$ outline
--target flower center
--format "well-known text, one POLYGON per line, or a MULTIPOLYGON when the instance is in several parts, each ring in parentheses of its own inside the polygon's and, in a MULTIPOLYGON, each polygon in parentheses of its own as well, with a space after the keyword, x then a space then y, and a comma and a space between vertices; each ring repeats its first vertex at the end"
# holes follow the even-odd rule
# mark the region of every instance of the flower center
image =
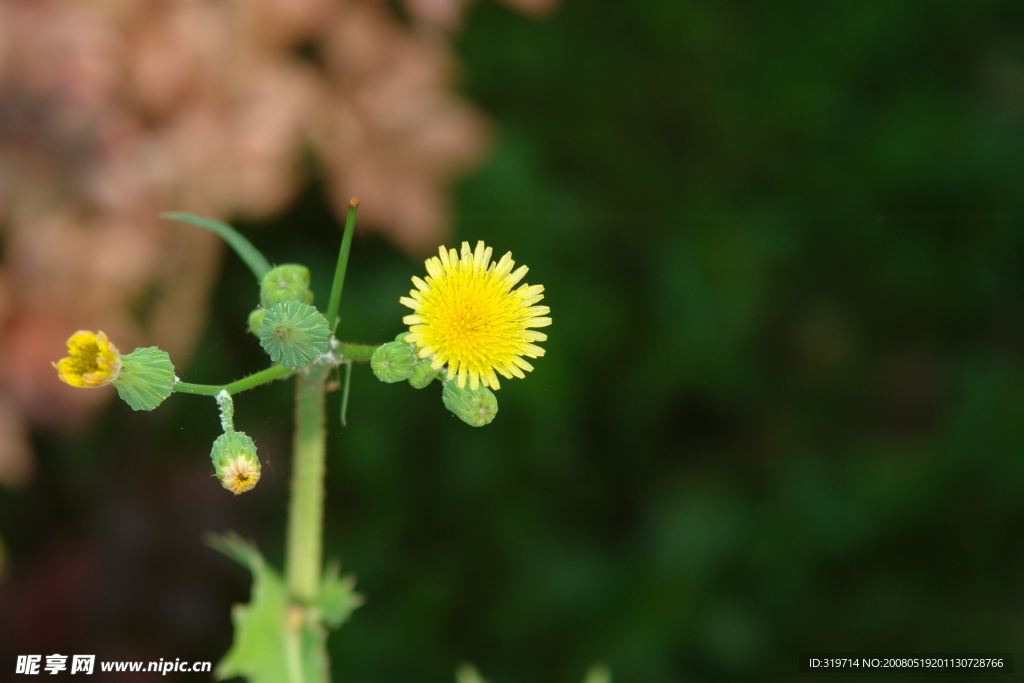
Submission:
POLYGON ((97 342, 87 341, 89 342, 80 342, 70 351, 71 369, 74 372, 81 375, 98 372, 100 368, 98 361, 101 351, 97 342))

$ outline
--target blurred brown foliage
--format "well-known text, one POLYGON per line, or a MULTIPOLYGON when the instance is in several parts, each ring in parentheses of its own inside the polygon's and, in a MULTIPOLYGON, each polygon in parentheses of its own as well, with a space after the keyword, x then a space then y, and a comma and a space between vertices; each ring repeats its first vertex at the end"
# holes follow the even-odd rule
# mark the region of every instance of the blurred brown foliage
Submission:
MULTIPOLYGON (((171 228, 156 217, 164 210, 182 210, 224 219, 269 217, 287 207, 306 179, 299 162, 304 153, 319 160, 333 207, 342 214, 351 195, 361 197, 363 226, 382 231, 409 253, 424 252, 443 238, 448 218, 447 183, 479 161, 486 149, 487 124, 481 114, 451 93, 456 64, 448 42, 467 0, 406 0, 410 23, 401 23, 386 3, 352 0, 0 0, 0 419, 0 483, 15 484, 28 478, 31 468, 27 421, 42 425, 81 424, 112 392, 71 391, 59 383, 49 363, 63 356, 63 341, 77 329, 102 329, 124 350, 155 343, 175 357, 186 352, 200 331, 221 248, 213 235, 194 229, 171 228)), ((552 0, 506 0, 526 14, 548 10, 552 0)))

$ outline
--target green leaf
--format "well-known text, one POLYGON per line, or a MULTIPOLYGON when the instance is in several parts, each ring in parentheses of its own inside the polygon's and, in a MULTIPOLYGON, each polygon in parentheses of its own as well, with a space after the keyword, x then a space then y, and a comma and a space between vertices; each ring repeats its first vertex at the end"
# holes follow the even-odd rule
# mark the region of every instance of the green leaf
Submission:
POLYGON ((189 223, 216 233, 224 239, 256 276, 257 281, 262 281, 264 277, 271 269, 270 264, 260 251, 246 238, 231 226, 220 221, 181 212, 171 212, 161 214, 161 218, 189 223))
POLYGON ((317 621, 315 612, 290 602, 281 576, 265 562, 256 547, 235 536, 211 537, 210 545, 239 561, 253 573, 253 585, 250 603, 233 607, 232 618, 235 629, 234 641, 231 648, 218 665, 215 674, 219 680, 243 675, 251 683, 325 683, 329 680, 328 663, 325 647, 326 631, 317 621))
POLYGON ((267 311, 259 332, 261 346, 269 353, 273 361, 287 367, 296 367, 308 365, 329 348, 329 331, 326 319, 313 306, 294 300, 277 303, 267 311))
POLYGON ((326 625, 330 628, 335 629, 345 622, 353 611, 363 603, 363 597, 359 594, 354 592, 355 579, 351 575, 339 576, 340 567, 339 563, 332 563, 327 566, 322 580, 320 605, 323 618, 326 625))
POLYGON ((475 666, 469 663, 464 663, 456 670, 456 683, 487 683, 486 679, 483 678, 475 667, 475 666))
POLYGON ((595 664, 588 670, 583 683, 612 683, 612 678, 610 670, 607 666, 599 664, 595 664))

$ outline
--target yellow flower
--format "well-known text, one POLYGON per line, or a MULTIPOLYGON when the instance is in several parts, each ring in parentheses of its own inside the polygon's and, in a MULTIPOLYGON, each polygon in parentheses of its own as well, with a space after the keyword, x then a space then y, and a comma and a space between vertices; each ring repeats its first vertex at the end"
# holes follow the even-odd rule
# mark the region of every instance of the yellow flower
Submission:
POLYGON ((103 332, 78 331, 68 339, 67 346, 70 356, 52 364, 58 369, 60 379, 70 385, 77 387, 100 387, 111 383, 118 378, 122 367, 121 355, 103 332))
POLYGON ((548 307, 534 305, 543 298, 543 285, 524 285, 512 289, 529 271, 525 265, 513 271, 514 262, 508 252, 497 263, 491 263, 492 250, 479 241, 474 252, 466 241, 462 243, 461 256, 453 249, 439 248, 439 256, 426 260, 427 278, 412 277, 415 288, 399 301, 416 312, 402 319, 411 329, 404 341, 417 345, 419 358, 432 357, 431 367, 436 370, 447 364, 447 377, 457 379, 459 388, 464 388, 468 377, 471 390, 476 390, 480 383, 494 389, 500 388, 496 372, 507 378, 525 376, 523 371, 531 371, 534 367, 522 357, 536 358, 544 355, 544 350, 533 343, 546 340, 546 334, 530 329, 551 325, 548 307))

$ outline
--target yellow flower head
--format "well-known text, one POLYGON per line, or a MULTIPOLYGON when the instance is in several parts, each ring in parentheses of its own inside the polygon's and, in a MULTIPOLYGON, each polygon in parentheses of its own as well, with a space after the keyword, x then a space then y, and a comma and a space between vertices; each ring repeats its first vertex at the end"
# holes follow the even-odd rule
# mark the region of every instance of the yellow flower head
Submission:
POLYGON ((100 387, 111 383, 118 378, 122 367, 121 355, 103 332, 78 331, 68 339, 67 346, 70 356, 52 364, 58 369, 60 379, 70 385, 77 387, 100 387))
POLYGON ((223 486, 237 495, 250 490, 255 487, 261 477, 261 469, 258 463, 252 458, 245 455, 238 455, 227 460, 222 472, 218 474, 223 486))
POLYGON ((500 388, 496 372, 507 378, 525 376, 523 371, 531 371, 534 367, 522 357, 536 358, 544 355, 544 350, 533 343, 546 340, 546 335, 531 329, 550 325, 549 307, 533 305, 543 298, 543 285, 524 285, 512 289, 529 271, 525 265, 513 271, 514 262, 508 252, 496 263, 491 262, 492 249, 480 241, 472 251, 468 242, 462 242, 461 255, 454 249, 439 248, 439 256, 426 260, 427 278, 412 277, 415 288, 399 301, 416 312, 402 319, 411 328, 404 340, 417 345, 419 358, 432 357, 431 367, 436 370, 447 364, 447 377, 457 378, 458 386, 464 388, 468 377, 471 390, 476 390, 480 383, 494 389, 500 388))

